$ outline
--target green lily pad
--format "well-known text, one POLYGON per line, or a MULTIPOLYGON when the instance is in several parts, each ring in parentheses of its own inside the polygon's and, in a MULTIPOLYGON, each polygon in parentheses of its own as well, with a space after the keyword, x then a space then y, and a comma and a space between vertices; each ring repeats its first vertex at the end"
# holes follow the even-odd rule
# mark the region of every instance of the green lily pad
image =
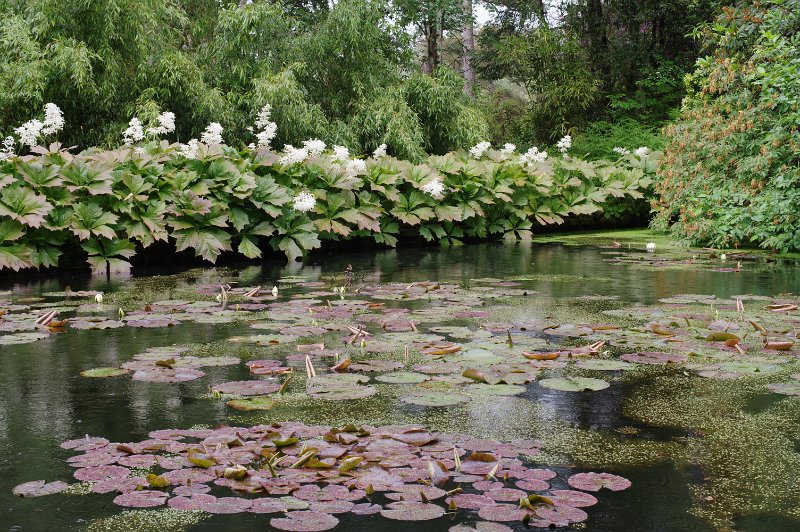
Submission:
POLYGON ((375 379, 380 382, 396 384, 415 384, 423 382, 431 378, 430 377, 421 373, 409 372, 395 372, 376 376, 375 379))
POLYGON ((231 400, 226 403, 229 406, 235 409, 244 411, 267 410, 271 410, 275 404, 274 400, 267 397, 258 396, 245 399, 241 399, 231 400))
POLYGON ((481 395, 495 395, 506 396, 517 395, 523 393, 528 390, 525 386, 508 384, 475 384, 467 387, 466 389, 471 392, 481 395))
POLYGON ((562 378, 549 378, 538 381, 541 386, 552 389, 562 391, 576 392, 589 391, 598 391, 609 387, 610 383, 604 380, 591 378, 579 377, 566 377, 562 378))
POLYGON ((633 368, 632 364, 623 361, 610 359, 587 359, 583 360, 580 360, 575 363, 575 367, 591 370, 600 371, 605 371, 628 370, 633 368))
POLYGON ((85 377, 94 378, 117 377, 129 373, 129 370, 121 368, 113 367, 99 367, 82 371, 80 375, 85 377))
POLYGON ((404 402, 420 406, 438 407, 451 406, 467 402, 467 398, 463 396, 447 392, 428 392, 426 393, 416 394, 400 398, 404 402))

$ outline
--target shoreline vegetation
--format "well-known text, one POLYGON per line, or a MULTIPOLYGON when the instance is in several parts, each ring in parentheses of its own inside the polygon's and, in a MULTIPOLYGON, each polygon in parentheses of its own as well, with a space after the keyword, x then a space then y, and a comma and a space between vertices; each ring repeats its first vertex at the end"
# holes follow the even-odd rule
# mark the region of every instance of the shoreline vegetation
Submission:
MULTIPOLYGON (((446 245, 459 245, 466 239, 503 238, 510 241, 530 239, 534 225, 562 224, 565 218, 607 211, 618 217, 644 198, 655 174, 659 154, 644 148, 621 151, 617 160, 586 161, 570 155, 571 137, 565 136, 556 147, 560 153, 552 156, 534 147, 521 154, 509 143, 497 151, 484 141, 468 150, 428 157, 421 165, 394 158, 381 146, 366 159, 353 156, 345 146, 328 147, 321 139, 305 140, 300 148, 287 145, 279 152, 270 147, 276 128, 267 105, 259 113, 253 133, 258 143, 239 149, 225 145, 220 124, 211 123, 201 137, 181 145, 160 138, 174 132, 174 113, 163 113, 148 127, 134 117, 124 135, 124 145, 110 150, 91 148, 76 154, 54 142, 46 148, 39 145, 46 133, 53 134, 64 126, 58 107, 47 104, 44 121, 32 120, 16 129, 20 144, 29 148, 32 154, 16 156, 10 148, 0 165, 0 270, 56 267, 65 249, 80 247, 94 273, 128 272, 131 256, 157 242, 169 242, 177 252, 192 250, 197 257, 213 263, 223 252, 235 252, 249 259, 259 258, 267 247, 284 253, 290 261, 300 258, 326 241, 338 241, 359 237, 372 238, 377 245, 395 246, 399 238, 410 235, 446 245)), ((6 146, 13 147, 16 139, 9 137, 6 146)))

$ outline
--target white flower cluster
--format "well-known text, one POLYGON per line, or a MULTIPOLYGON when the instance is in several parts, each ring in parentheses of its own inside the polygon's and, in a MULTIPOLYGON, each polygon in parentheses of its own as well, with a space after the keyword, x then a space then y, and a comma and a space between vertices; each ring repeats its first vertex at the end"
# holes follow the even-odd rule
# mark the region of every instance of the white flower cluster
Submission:
POLYGON ((62 130, 65 123, 61 109, 55 103, 47 103, 44 110, 45 116, 42 129, 41 131, 42 135, 50 135, 62 130))
POLYGON ((296 195, 293 201, 293 207, 296 211, 301 212, 306 212, 311 211, 314 207, 316 203, 316 198, 308 192, 304 191, 296 195))
POLYGON ((625 156, 630 154, 630 150, 626 148, 622 147, 616 147, 612 149, 614 150, 613 151, 621 156, 625 156))
POLYGON ((312 139, 303 141, 303 146, 307 151, 310 156, 314 156, 322 154, 327 147, 325 143, 321 139, 312 139))
POLYGON ((159 136, 171 133, 175 131, 175 114, 171 112, 164 112, 157 117, 158 127, 150 127, 146 130, 149 135, 159 136))
POLYGON ((490 142, 483 141, 479 143, 468 150, 472 156, 476 159, 480 159, 484 154, 491 146, 490 142))
POLYGON ((570 135, 566 135, 560 139, 556 145, 559 150, 562 154, 566 153, 571 147, 572 143, 572 138, 570 135))
POLYGON ((198 154, 199 144, 197 139, 190 139, 187 144, 183 144, 178 147, 179 151, 181 155, 188 159, 196 159, 198 154))
POLYGON ((220 124, 216 122, 211 122, 207 127, 201 135, 201 142, 207 145, 212 145, 223 144, 222 134, 223 128, 220 124))
POLYGON ((544 162, 548 157, 548 153, 545 151, 539 151, 537 147, 533 146, 524 154, 520 156, 519 163, 524 166, 534 164, 532 163, 544 162))
POLYGON ((52 103, 47 103, 44 109, 45 115, 44 122, 37 119, 30 120, 13 130, 20 138, 20 144, 33 148, 37 146, 39 137, 53 134, 63 129, 64 125, 63 113, 58 106, 52 103))
POLYGON ((429 194, 437 200, 441 200, 444 196, 444 192, 445 188, 443 182, 438 178, 434 178, 422 185, 421 190, 424 192, 429 194))
POLYGON ((305 148, 296 148, 291 145, 284 145, 284 154, 279 161, 281 165, 286 166, 304 162, 308 158, 309 154, 308 150, 305 148))
POLYGON ((514 153, 516 149, 516 145, 511 143, 506 143, 500 151, 502 155, 510 155, 514 153))
POLYGON ((344 163, 350 159, 350 153, 348 148, 343 146, 333 145, 333 151, 332 160, 337 161, 341 163, 344 163))
POLYGON ((1 148, 0 149, 0 161, 4 161, 10 159, 14 154, 14 149, 15 141, 12 136, 7 136, 4 140, 1 148))
POLYGON ((354 177, 360 174, 364 174, 367 172, 366 161, 359 159, 352 159, 347 162, 344 167, 344 172, 347 177, 354 177))
POLYGON ((381 144, 381 145, 377 147, 373 153, 373 158, 380 158, 386 156, 387 152, 387 145, 385 144, 381 144))
POLYGON ((258 141, 258 145, 262 147, 269 147, 271 142, 277 134, 277 124, 271 121, 271 106, 266 103, 259 112, 256 120, 255 125, 258 130, 256 137, 258 141))
POLYGON ((141 141, 144 137, 144 130, 142 124, 138 118, 134 117, 129 121, 129 126, 123 133, 123 140, 125 145, 130 145, 135 142, 141 141))
POLYGON ((650 153, 650 149, 647 147, 638 147, 634 152, 635 155, 639 157, 645 157, 650 153))

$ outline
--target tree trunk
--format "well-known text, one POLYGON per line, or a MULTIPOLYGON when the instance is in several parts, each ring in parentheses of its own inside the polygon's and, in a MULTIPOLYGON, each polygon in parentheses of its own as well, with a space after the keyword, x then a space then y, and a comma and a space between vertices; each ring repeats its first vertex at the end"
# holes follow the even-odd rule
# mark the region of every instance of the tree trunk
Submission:
POLYGON ((467 96, 473 97, 474 93, 475 73, 471 60, 475 50, 474 34, 473 5, 472 0, 463 0, 463 7, 465 19, 462 31, 463 50, 462 51, 462 69, 464 80, 464 90, 467 96))

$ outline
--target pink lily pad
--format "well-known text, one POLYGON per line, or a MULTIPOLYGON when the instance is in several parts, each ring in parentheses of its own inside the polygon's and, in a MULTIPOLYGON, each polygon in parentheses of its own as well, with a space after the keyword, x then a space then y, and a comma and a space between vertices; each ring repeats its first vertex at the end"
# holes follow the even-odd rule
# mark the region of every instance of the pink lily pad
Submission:
POLYGON ((499 522, 507 522, 520 521, 531 512, 521 509, 517 505, 505 504, 497 504, 492 506, 485 506, 480 509, 478 513, 479 517, 488 521, 499 522))
POLYGON ((12 493, 17 496, 24 497, 36 497, 50 495, 62 492, 68 487, 68 483, 61 481, 56 481, 47 483, 45 480, 37 480, 19 484, 13 488, 12 493))
POLYGON ((150 490, 140 490, 121 494, 116 497, 113 502, 120 506, 136 508, 143 508, 161 506, 167 501, 168 494, 160 491, 150 490))
POLYGON ((281 384, 268 381, 258 380, 250 381, 232 381, 216 385, 211 389, 215 392, 232 395, 250 396, 251 395, 264 395, 274 393, 281 389, 281 384))
POLYGON ((444 515, 444 508, 430 503, 401 501, 388 504, 381 512, 382 516, 389 519, 403 521, 423 521, 436 519, 444 515))
POLYGON ((530 480, 520 480, 515 483, 518 488, 522 490, 531 491, 542 491, 546 490, 550 488, 550 484, 544 480, 532 479, 530 480))
POLYGON ((503 487, 505 488, 497 488, 486 491, 484 494, 488 497, 496 501, 504 502, 519 501, 520 498, 528 496, 526 492, 516 489, 503 487))
POLYGON ((546 496, 553 502, 555 506, 586 507, 595 505, 599 500, 591 494, 572 490, 555 490, 546 496))
POLYGON ((277 529, 293 532, 316 532, 328 530, 337 526, 339 522, 337 518, 329 514, 307 510, 295 511, 286 513, 287 518, 274 518, 270 520, 270 526, 277 529))
POLYGON ((491 506, 496 504, 494 500, 484 495, 472 494, 458 494, 446 499, 445 502, 449 505, 451 501, 454 501, 457 507, 466 509, 477 510, 485 506, 491 506))
POLYGON ((198 379, 206 375, 200 370, 189 368, 169 368, 154 366, 151 368, 136 370, 132 376, 132 380, 157 383, 171 383, 186 382, 198 379))
POLYGON ((584 511, 578 508, 574 508, 566 506, 558 506, 553 508, 547 507, 540 507, 535 510, 536 515, 542 520, 548 523, 548 526, 557 526, 555 527, 567 526, 573 523, 579 523, 588 519, 588 514, 584 511))
POLYGON ((76 479, 84 481, 99 481, 111 478, 123 478, 128 477, 130 473, 130 469, 121 466, 109 465, 104 465, 102 466, 81 468, 76 470, 73 474, 76 479))
POLYGON ((109 440, 99 437, 91 437, 87 436, 85 437, 66 441, 60 444, 61 449, 69 449, 79 451, 88 451, 105 447, 109 444, 109 440))
POLYGON ((482 521, 478 521, 472 526, 460 525, 456 525, 449 528, 447 532, 512 532, 513 529, 505 525, 499 523, 482 521))
POLYGON ((571 487, 582 490, 596 492, 603 488, 606 488, 612 491, 620 491, 631 487, 631 482, 626 478, 608 473, 603 473, 589 472, 587 473, 580 473, 573 475, 568 479, 568 483, 571 487))
POLYGON ((110 478, 110 479, 93 482, 92 487, 92 492, 101 494, 113 492, 122 493, 126 493, 134 491, 141 487, 150 486, 144 477, 130 477, 128 478, 110 478))
POLYGON ((356 504, 351 508, 350 512, 356 515, 373 515, 381 512, 382 508, 379 504, 365 503, 359 503, 361 504, 356 504))

